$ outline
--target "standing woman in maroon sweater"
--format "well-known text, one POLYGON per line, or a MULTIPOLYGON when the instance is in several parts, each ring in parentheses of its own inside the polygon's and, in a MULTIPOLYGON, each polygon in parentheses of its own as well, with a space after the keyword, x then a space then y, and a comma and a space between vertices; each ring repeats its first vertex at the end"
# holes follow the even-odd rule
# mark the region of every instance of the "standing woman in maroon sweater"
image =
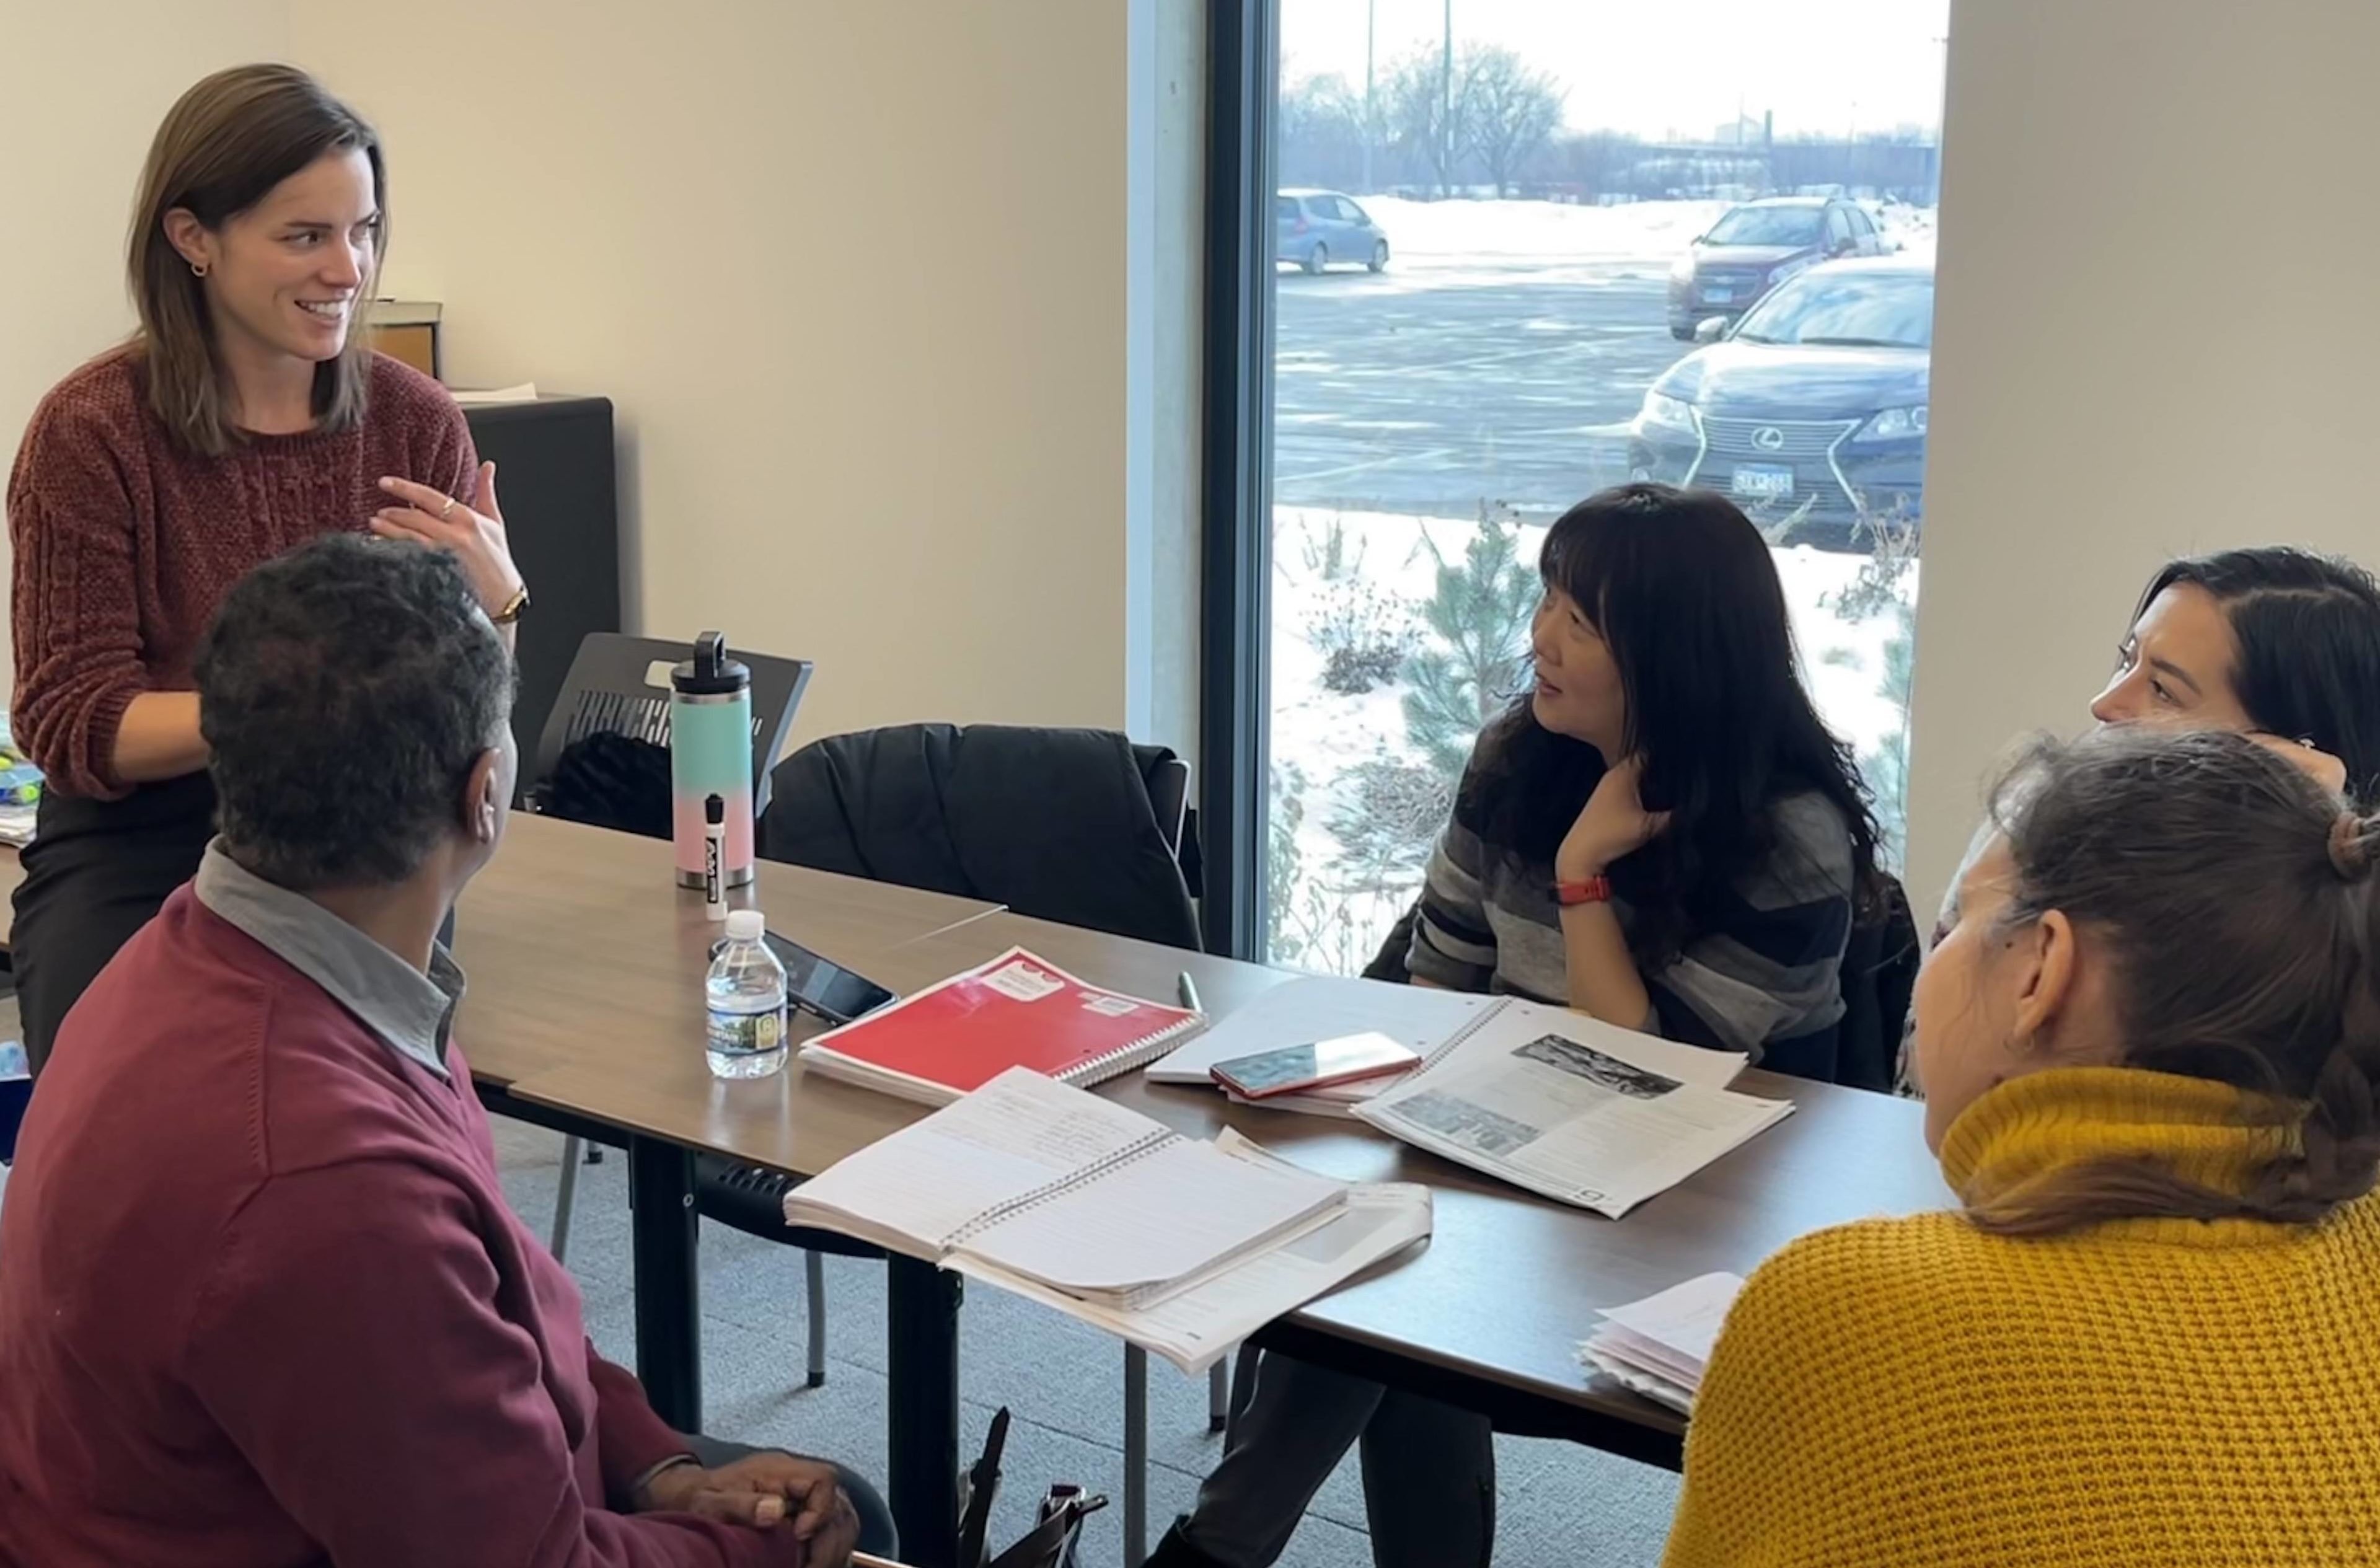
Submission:
POLYGON ((147 159, 130 232, 127 270, 141 326, 131 342, 75 371, 47 395, 30 422, 6 494, 14 553, 14 733, 49 778, 15 906, 12 944, 27 1046, 37 1073, 65 1013, 120 947, 195 870, 213 830, 214 806, 190 672, 195 645, 225 591, 250 568, 326 531, 368 529, 452 549, 506 638, 528 597, 509 553, 489 466, 480 468, 463 415, 439 384, 371 349, 359 322, 386 249, 386 179, 379 138, 362 118, 295 67, 263 65, 225 70, 191 87, 161 124, 147 159))

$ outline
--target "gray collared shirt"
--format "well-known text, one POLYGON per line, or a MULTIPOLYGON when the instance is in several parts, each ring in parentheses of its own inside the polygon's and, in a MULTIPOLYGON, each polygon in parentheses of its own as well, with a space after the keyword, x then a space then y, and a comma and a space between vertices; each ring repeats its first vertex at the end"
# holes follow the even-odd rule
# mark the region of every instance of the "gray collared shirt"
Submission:
POLYGON ((208 847, 192 884, 199 902, 306 975, 395 1051, 446 1078, 445 1050, 455 1008, 465 991, 465 976, 443 947, 434 943, 427 975, 314 901, 260 878, 237 864, 217 841, 208 847))

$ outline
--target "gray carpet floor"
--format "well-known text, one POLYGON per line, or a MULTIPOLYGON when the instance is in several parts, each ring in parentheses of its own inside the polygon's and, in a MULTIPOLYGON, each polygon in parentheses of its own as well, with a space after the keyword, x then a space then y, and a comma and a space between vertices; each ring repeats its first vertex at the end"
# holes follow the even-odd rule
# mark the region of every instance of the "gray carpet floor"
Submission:
MULTIPOLYGON (((831 1455, 873 1477, 885 1473, 885 1319, 882 1266, 828 1258, 829 1377, 822 1389, 802 1388, 807 1310, 800 1253, 705 1222, 701 1245, 705 1423, 713 1436, 831 1455)), ((970 1454, 998 1405, 1013 1410, 998 1537, 1004 1540, 1030 1525, 1029 1510, 1050 1481, 1073 1481, 1122 1499, 1122 1345, 1034 1304, 971 1285, 962 1322, 963 1449, 970 1454)), ((1678 1490, 1674 1476, 1563 1443, 1499 1439, 1499 1563, 1534 1568, 1650 1568, 1658 1562, 1678 1490)), ((624 1159, 616 1153, 582 1171, 567 1261, 583 1288, 591 1336, 606 1355, 633 1366, 632 1295, 624 1159)), ((1220 1443, 1207 1433, 1207 1385, 1153 1359, 1149 1377, 1151 1534, 1189 1505, 1220 1443)), ((1282 1561, 1298 1568, 1366 1568, 1370 1562, 1359 1480, 1352 1457, 1321 1492, 1282 1561)), ((498 1119, 498 1149, 511 1202, 541 1235, 551 1222, 562 1141, 554 1134, 498 1119)), ((1089 1521, 1086 1563, 1103 1568, 1121 1562, 1120 1509, 1111 1507, 1089 1521)))

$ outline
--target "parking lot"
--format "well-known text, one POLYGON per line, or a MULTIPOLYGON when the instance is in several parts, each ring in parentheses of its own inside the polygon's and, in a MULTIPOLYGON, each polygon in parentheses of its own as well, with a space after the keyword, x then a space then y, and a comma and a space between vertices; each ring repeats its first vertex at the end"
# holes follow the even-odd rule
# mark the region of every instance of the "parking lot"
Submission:
POLYGON ((1467 518, 1486 501, 1504 503, 1534 517, 1558 513, 1593 490, 1625 477, 1626 450, 1615 429, 1633 417, 1648 384, 1692 347, 1670 337, 1664 316, 1665 257, 1577 260, 1522 259, 1460 267, 1417 259, 1378 275, 1351 270, 1314 276, 1284 271, 1278 279, 1274 497, 1278 504, 1467 518))
MULTIPOLYGON (((1422 203, 1371 197, 1365 202, 1391 241, 1393 259, 1386 273, 1342 268, 1317 277, 1284 268, 1276 276, 1274 502, 1281 505, 1469 519, 1486 501, 1542 521, 1628 473, 1625 429, 1654 379, 1694 347, 1671 337, 1665 314, 1668 269, 1729 204, 1683 201, 1598 208, 1522 201, 1422 203)), ((1931 247, 1932 213, 1892 207, 1879 220, 1897 244, 1931 247)))

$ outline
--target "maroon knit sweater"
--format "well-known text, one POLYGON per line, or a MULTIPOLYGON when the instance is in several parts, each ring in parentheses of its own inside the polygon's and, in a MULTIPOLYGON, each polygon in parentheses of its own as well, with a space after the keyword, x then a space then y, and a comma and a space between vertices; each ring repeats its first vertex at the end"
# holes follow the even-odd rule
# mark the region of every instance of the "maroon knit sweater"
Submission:
POLYGON ((361 530, 386 499, 376 483, 383 475, 412 479, 468 501, 476 480, 477 456, 463 414, 439 384, 386 356, 375 356, 363 421, 345 432, 253 437, 221 458, 181 450, 144 403, 139 350, 127 347, 92 361, 53 388, 30 419, 6 494, 15 555, 12 608, 16 681, 11 709, 16 738, 61 794, 112 799, 129 793, 111 768, 117 731, 131 699, 147 691, 190 689, 195 646, 227 590, 252 567, 330 530, 361 530))
POLYGON ((120 953, 79 1004, 29 1111, 0 1222, 0 1568, 800 1568, 806 1554, 790 1528, 747 1530, 674 1513, 619 1514, 634 1479, 686 1446, 653 1413, 632 1376, 598 1356, 586 1338, 576 1282, 507 1206, 486 1120, 458 1043, 449 1042, 444 1079, 395 1051, 303 972, 208 908, 185 886, 120 953))

